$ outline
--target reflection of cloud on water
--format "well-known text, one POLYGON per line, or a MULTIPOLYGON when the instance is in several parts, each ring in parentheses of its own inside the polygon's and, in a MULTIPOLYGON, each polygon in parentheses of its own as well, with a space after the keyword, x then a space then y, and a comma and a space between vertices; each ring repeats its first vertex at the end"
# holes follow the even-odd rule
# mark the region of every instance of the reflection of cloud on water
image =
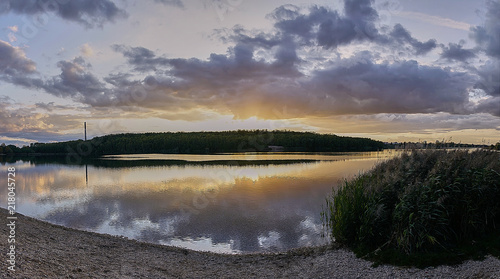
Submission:
POLYGON ((281 242, 281 236, 279 232, 273 231, 271 231, 264 235, 259 235, 258 238, 259 246, 263 248, 265 250, 281 250, 283 249, 283 245, 281 242))
POLYGON ((167 242, 173 239, 196 238, 208 238, 216 246, 231 243, 232 249, 243 251, 256 251, 268 249, 287 249, 296 247, 304 243, 305 234, 309 245, 320 244, 321 240, 318 233, 303 225, 304 221, 319 223, 319 211, 310 208, 316 206, 320 207, 324 197, 324 193, 330 189, 330 184, 320 185, 312 188, 307 184, 311 181, 294 178, 262 178, 256 183, 249 179, 239 179, 233 187, 223 187, 211 202, 195 214, 188 214, 176 203, 179 199, 191 201, 199 192, 193 189, 167 189, 155 192, 127 192, 118 197, 111 195, 94 196, 88 200, 70 207, 62 207, 48 212, 44 219, 66 226, 119 235, 155 243, 167 242), (271 231, 278 232, 280 244, 275 244, 268 247, 259 242, 259 237, 271 231), (322 199, 309 201, 306 196, 314 196, 315 190, 322 199))
MULTIPOLYGON (((299 239, 299 245, 300 247, 317 245, 317 241, 318 241, 317 237, 312 237, 314 236, 321 235, 323 229, 323 225, 314 221, 317 221, 315 220, 309 216, 308 216, 303 220, 302 220, 298 228, 302 233, 302 234, 299 239)), ((322 239, 321 242, 325 241, 326 243, 326 239, 322 239)))
POLYGON ((375 160, 360 161, 328 161, 282 165, 250 166, 169 166, 114 169, 89 167, 89 185, 85 185, 83 168, 62 166, 44 167, 23 175, 23 179, 37 184, 26 184, 20 204, 20 212, 70 227, 124 236, 154 243, 168 243, 181 246, 196 245, 201 249, 206 246, 225 251, 230 249, 243 252, 269 250, 280 250, 309 245, 317 245, 326 241, 320 237, 321 223, 319 214, 326 195, 341 177, 357 173, 359 168, 368 169, 375 160))
POLYGON ((188 238, 181 239, 175 238, 167 241, 163 240, 160 240, 159 243, 164 245, 180 247, 190 249, 202 251, 207 251, 219 253, 237 253, 242 252, 234 248, 235 246, 235 242, 236 241, 232 240, 228 243, 215 243, 209 238, 200 238, 196 239, 188 238))

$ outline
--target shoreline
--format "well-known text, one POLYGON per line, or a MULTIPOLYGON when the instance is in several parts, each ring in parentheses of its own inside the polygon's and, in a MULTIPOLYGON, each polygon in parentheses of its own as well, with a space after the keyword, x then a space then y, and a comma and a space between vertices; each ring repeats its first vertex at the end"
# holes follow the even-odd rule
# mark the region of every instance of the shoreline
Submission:
POLYGON ((371 262, 358 258, 350 251, 329 246, 298 248, 284 252, 245 254, 220 254, 209 252, 203 252, 156 244, 146 243, 121 237, 78 230, 48 223, 16 213, 16 262, 15 271, 9 271, 7 260, 8 243, 7 210, 0 207, 0 218, 4 223, 0 228, 0 250, 3 251, 0 267, 0 278, 136 278, 140 277, 161 278, 395 278, 432 278, 436 277, 447 278, 500 278, 500 260, 491 256, 486 257, 483 261, 468 261, 456 266, 441 266, 422 269, 383 265, 373 268, 371 262))

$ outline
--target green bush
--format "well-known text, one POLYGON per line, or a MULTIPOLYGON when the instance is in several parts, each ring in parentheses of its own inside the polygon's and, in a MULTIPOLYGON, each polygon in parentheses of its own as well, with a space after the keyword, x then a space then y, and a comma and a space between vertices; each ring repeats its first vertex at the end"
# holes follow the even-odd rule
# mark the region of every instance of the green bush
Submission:
MULTIPOLYGON (((414 151, 377 165, 373 170, 344 183, 327 198, 326 208, 322 214, 331 237, 335 241, 351 248, 359 255, 368 255, 377 260, 376 255, 391 251, 395 259, 416 254, 443 253, 460 254, 464 247, 492 235, 500 235, 500 153, 493 151, 414 151)), ((499 251, 500 247, 493 247, 499 251)))

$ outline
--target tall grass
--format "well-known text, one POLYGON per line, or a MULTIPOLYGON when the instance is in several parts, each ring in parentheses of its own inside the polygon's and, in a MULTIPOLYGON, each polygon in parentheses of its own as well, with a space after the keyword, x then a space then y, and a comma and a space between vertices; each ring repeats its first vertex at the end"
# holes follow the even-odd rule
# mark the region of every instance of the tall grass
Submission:
MULTIPOLYGON (((415 255, 426 255, 443 253, 459 255, 464 253, 464 247, 468 247, 490 236, 500 236, 500 153, 493 151, 435 151, 426 151, 405 152, 400 157, 381 163, 369 172, 347 181, 327 198, 326 208, 322 214, 331 237, 335 241, 354 249, 358 255, 367 255, 376 260, 381 260, 377 255, 391 254, 392 261, 415 255)), ((428 260, 424 265, 434 264, 428 260)), ((499 252, 500 247, 492 247, 499 252)), ((498 239, 494 239, 494 243, 499 243, 498 239)))

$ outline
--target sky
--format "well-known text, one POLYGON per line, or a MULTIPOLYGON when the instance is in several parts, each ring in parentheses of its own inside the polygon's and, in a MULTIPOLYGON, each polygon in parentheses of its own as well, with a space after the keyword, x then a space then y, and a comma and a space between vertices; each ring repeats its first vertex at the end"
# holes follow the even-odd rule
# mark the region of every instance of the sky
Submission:
POLYGON ((212 131, 246 129, 291 130, 366 137, 389 142, 441 140, 466 143, 493 144, 500 141, 500 0, 337 0, 333 1, 166 0, 0 0, 0 143, 21 145, 37 142, 65 141, 83 138, 83 122, 87 122, 87 138, 108 134, 131 132, 212 131))

